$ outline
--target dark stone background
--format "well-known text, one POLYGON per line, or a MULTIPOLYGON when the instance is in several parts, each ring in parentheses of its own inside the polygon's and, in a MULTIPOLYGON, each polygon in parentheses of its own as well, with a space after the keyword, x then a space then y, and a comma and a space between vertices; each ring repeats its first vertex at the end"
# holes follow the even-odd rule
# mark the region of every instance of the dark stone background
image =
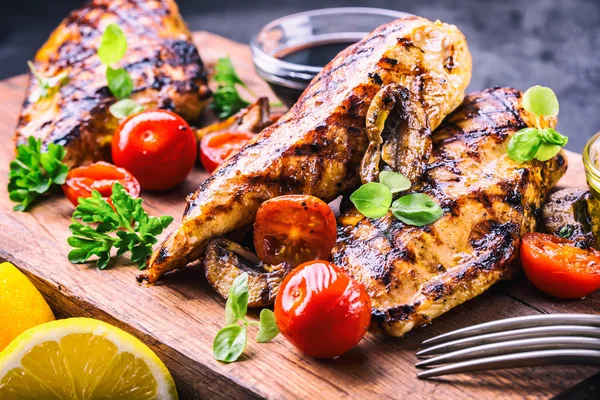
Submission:
MULTIPOLYGON (((273 19, 291 13, 310 9, 335 6, 365 6, 391 8, 455 24, 466 34, 473 57, 473 77, 470 89, 475 90, 497 85, 511 86, 524 90, 535 84, 550 86, 557 93, 561 106, 559 130, 571 138, 567 148, 580 152, 588 138, 600 129, 600 98, 597 93, 600 88, 600 0, 373 0, 369 1, 315 0, 294 1, 276 0, 245 1, 241 0, 216 1, 196 0, 178 0, 181 11, 191 29, 211 31, 245 43, 262 26, 273 19)), ((25 72, 26 64, 51 31, 70 10, 82 4, 82 0, 4 0, 0 14, 0 79, 25 72)))

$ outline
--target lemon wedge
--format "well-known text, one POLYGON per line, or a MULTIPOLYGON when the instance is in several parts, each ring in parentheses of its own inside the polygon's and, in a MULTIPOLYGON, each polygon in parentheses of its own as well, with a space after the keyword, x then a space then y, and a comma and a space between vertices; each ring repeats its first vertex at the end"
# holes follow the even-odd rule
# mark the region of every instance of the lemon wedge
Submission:
POLYGON ((0 399, 44 399, 51 400, 76 399, 87 400, 110 399, 178 399, 174 382, 168 370, 158 357, 148 347, 131 335, 109 324, 89 318, 71 318, 46 323, 30 329, 18 336, 0 355, 0 399))
POLYGON ((15 266, 7 262, 0 263, 0 351, 9 345, 12 340, 28 329, 38 325, 55 319, 52 312, 40 293, 24 274, 18 270, 15 266))

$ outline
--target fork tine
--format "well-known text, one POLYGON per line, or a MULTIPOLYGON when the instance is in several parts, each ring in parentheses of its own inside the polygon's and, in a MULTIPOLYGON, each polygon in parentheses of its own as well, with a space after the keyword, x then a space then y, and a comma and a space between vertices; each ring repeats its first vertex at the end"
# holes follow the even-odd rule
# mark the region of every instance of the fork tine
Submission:
POLYGON ((437 336, 424 341, 423 344, 431 345, 481 334, 498 332, 535 326, 570 325, 600 326, 600 316, 587 314, 544 314, 510 318, 476 325, 460 329, 437 336))
POLYGON ((546 350, 504 355, 497 356, 465 361, 423 371, 417 374, 417 378, 424 379, 444 375, 487 370, 521 367, 548 365, 600 365, 600 351, 592 350, 570 349, 572 350, 546 350))
POLYGON ((432 366, 454 362, 494 356, 510 353, 526 352, 544 350, 575 349, 579 349, 600 350, 600 338, 576 337, 558 336, 560 337, 549 337, 513 340, 504 342, 488 344, 459 350, 427 359, 416 363, 414 367, 421 368, 427 368, 432 366))
POLYGON ((478 336, 468 337, 438 344, 424 349, 416 353, 417 357, 421 357, 460 350, 465 348, 511 340, 534 338, 557 336, 580 336, 600 338, 600 327, 584 326, 570 326, 545 326, 484 334, 478 336))

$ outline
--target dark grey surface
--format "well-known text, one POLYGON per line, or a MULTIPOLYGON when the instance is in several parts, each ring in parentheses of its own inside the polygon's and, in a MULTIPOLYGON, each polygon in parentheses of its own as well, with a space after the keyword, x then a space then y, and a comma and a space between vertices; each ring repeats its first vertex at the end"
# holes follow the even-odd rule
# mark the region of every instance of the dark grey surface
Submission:
MULTIPOLYGON (((600 0, 423 0, 419 1, 395 0, 348 1, 334 0, 309 0, 288 2, 281 0, 243 1, 239 0, 215 1, 179 0, 182 14, 192 30, 207 30, 245 43, 262 26, 273 19, 291 13, 310 9, 334 6, 366 6, 391 8, 455 24, 466 34, 473 57, 473 76, 470 91, 497 85, 510 86, 523 90, 535 84, 551 86, 557 94, 561 105, 559 130, 571 138, 567 148, 580 152, 588 138, 600 128, 600 0)), ((0 79, 26 71, 25 63, 45 40, 50 32, 70 10, 83 3, 79 0, 6 0, 0 15, 0 79)))

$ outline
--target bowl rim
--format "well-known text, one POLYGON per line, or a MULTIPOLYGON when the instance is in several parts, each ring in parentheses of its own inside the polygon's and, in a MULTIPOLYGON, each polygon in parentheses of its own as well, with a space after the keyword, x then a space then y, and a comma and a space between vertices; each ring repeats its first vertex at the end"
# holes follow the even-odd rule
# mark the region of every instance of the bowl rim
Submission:
POLYGON ((582 154, 582 158, 585 172, 591 174, 596 176, 594 177, 600 177, 600 169, 596 165, 591 155, 592 148, 600 139, 600 131, 592 136, 586 143, 583 149, 582 154))
POLYGON ((323 68, 306 65, 293 63, 276 58, 263 51, 258 45, 257 40, 259 35, 264 31, 271 29, 275 26, 280 24, 284 21, 294 18, 310 16, 337 15, 345 13, 366 14, 388 16, 396 19, 414 16, 414 15, 406 12, 374 7, 331 7, 300 12, 287 15, 276 19, 266 24, 255 34, 251 38, 249 43, 252 52, 255 65, 257 59, 263 59, 263 62, 267 62, 273 66, 292 71, 305 72, 313 72, 316 76, 323 68))

